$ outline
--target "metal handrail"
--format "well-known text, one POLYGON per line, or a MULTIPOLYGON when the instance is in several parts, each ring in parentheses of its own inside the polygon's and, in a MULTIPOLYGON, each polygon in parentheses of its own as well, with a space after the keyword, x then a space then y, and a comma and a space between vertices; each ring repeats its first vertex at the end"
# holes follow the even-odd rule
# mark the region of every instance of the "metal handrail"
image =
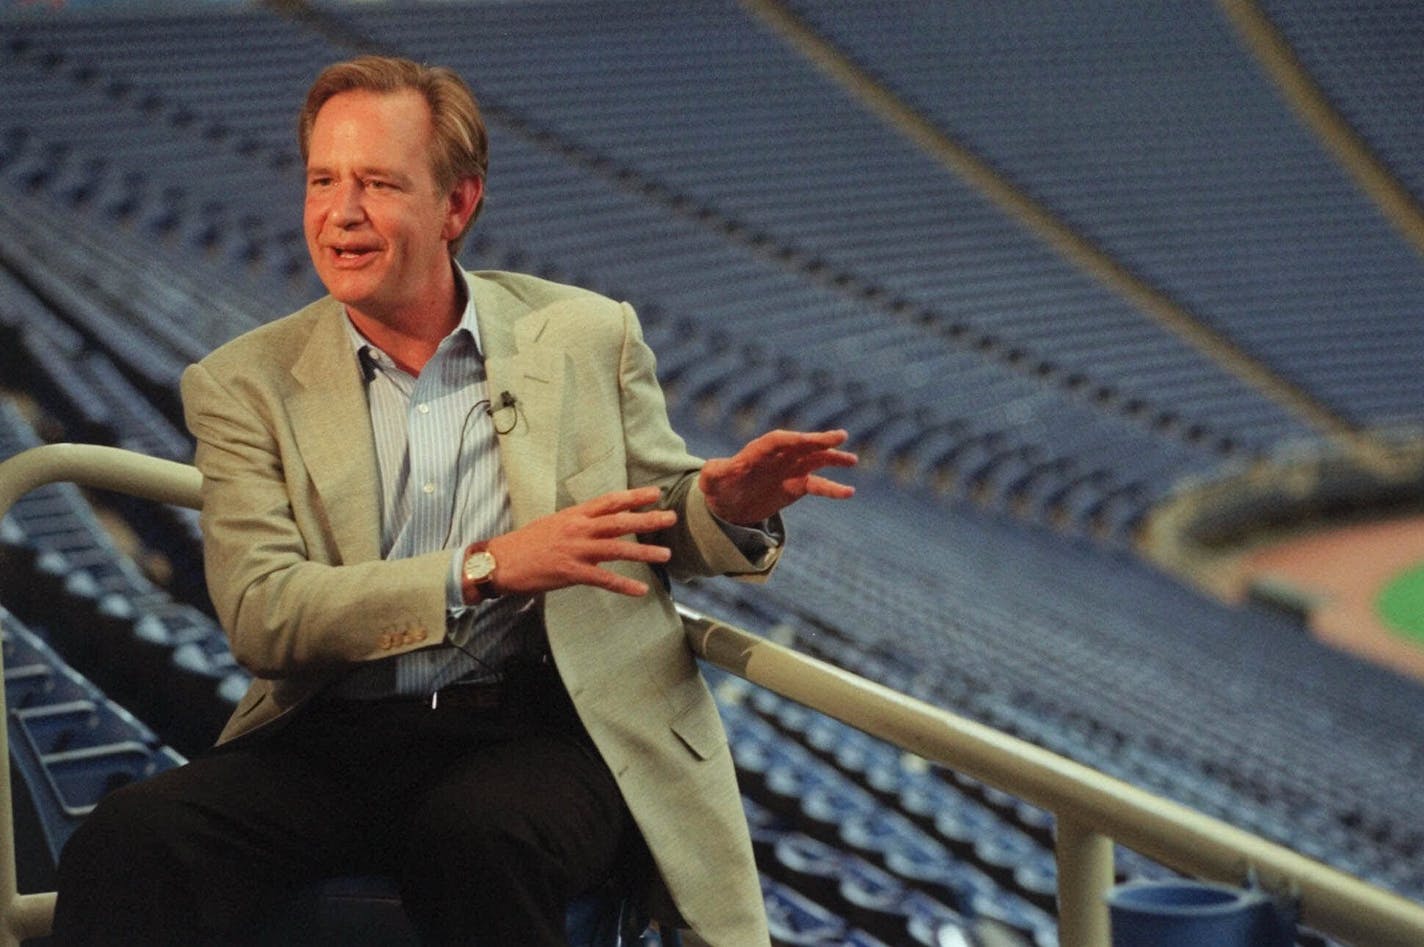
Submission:
POLYGON ((1266 890, 1299 895, 1302 921, 1318 931, 1347 942, 1380 947, 1424 944, 1424 906, 1365 882, 1240 829, 1004 733, 910 697, 745 631, 683 610, 694 651, 714 665, 940 765, 968 775, 1056 815, 1060 941, 1067 947, 1096 947, 1109 943, 1106 896, 1113 879, 1112 840, 1179 871, 1205 879, 1240 884, 1253 874, 1266 890))
MULTIPOLYGON (((1109 927, 1105 897, 1113 880, 1113 840, 1181 872, 1235 884, 1253 873, 1268 890, 1298 893, 1302 922, 1328 936, 1352 943, 1383 947, 1424 944, 1424 905, 1408 900, 1191 809, 1156 796, 1029 743, 892 690, 834 666, 679 606, 693 650, 707 662, 939 765, 961 772, 1055 814, 1059 887, 1059 937, 1064 947, 1107 947, 1109 927)), ((201 507, 201 476, 194 467, 109 447, 63 444, 32 448, 0 464, 0 517, 24 494, 45 483, 65 481, 193 508, 201 507)), ((49 932, 56 895, 17 892, 7 727, 0 727, 0 947, 49 932)))

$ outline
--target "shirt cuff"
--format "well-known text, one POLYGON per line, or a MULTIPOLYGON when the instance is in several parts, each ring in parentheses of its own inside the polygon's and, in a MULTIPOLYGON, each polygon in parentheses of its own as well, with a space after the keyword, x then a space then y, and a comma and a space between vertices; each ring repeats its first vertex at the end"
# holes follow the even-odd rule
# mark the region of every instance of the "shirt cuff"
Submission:
POLYGON ((779 516, 774 516, 754 526, 748 526, 730 523, 718 516, 709 509, 708 513, 727 537, 748 560, 755 563, 760 563, 768 552, 780 548, 785 539, 784 530, 779 516))
POLYGON ((462 576, 466 547, 462 546, 454 551, 451 568, 447 578, 447 617, 452 619, 460 617, 473 608, 464 602, 462 576))

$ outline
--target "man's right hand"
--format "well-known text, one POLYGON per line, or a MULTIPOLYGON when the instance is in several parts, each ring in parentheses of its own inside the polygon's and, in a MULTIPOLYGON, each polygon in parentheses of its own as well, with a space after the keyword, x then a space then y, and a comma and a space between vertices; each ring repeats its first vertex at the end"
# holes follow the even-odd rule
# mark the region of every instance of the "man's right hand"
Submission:
POLYGON ((638 542, 628 536, 651 533, 674 526, 678 515, 670 510, 649 509, 659 501, 661 490, 654 486, 611 493, 555 512, 490 540, 487 547, 495 559, 494 585, 501 595, 522 594, 530 595, 576 585, 588 585, 631 596, 646 595, 648 585, 601 567, 602 563, 621 561, 665 563, 672 557, 670 548, 638 542))

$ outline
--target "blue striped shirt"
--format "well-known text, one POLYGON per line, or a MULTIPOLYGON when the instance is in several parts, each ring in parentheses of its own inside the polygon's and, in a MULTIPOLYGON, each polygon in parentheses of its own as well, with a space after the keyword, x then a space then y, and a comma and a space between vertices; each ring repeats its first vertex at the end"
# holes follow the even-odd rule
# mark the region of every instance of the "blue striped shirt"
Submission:
MULTIPOLYGON (((429 694, 458 679, 493 680, 508 661, 537 646, 538 615, 528 598, 504 597, 470 607, 463 603, 460 576, 464 550, 471 541, 492 538, 513 528, 509 494, 500 463, 473 299, 467 298, 459 324, 441 343, 418 377, 410 375, 357 331, 348 318, 347 328, 363 372, 381 479, 381 551, 384 559, 405 558, 442 549, 452 550, 452 565, 447 584, 448 626, 446 643, 364 665, 337 685, 336 694, 356 698, 429 694)), ((463 278, 457 275, 457 285, 464 291, 463 278)))

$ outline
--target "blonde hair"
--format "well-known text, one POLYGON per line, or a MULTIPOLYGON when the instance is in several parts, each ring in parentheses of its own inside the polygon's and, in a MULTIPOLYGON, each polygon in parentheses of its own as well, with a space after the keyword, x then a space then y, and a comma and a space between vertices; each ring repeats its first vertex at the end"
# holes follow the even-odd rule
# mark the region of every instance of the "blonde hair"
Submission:
MULTIPOLYGON (((433 127, 432 170, 438 188, 448 193, 460 179, 474 178, 484 183, 488 165, 488 138, 477 103, 466 83, 452 69, 424 65, 404 58, 369 55, 327 66, 311 85, 298 119, 298 138, 302 162, 308 161, 310 138, 318 112, 327 101, 340 93, 359 90, 387 94, 409 89, 420 93, 429 105, 433 127)), ((455 255, 484 204, 483 193, 464 229, 449 243, 451 256, 455 255)))

